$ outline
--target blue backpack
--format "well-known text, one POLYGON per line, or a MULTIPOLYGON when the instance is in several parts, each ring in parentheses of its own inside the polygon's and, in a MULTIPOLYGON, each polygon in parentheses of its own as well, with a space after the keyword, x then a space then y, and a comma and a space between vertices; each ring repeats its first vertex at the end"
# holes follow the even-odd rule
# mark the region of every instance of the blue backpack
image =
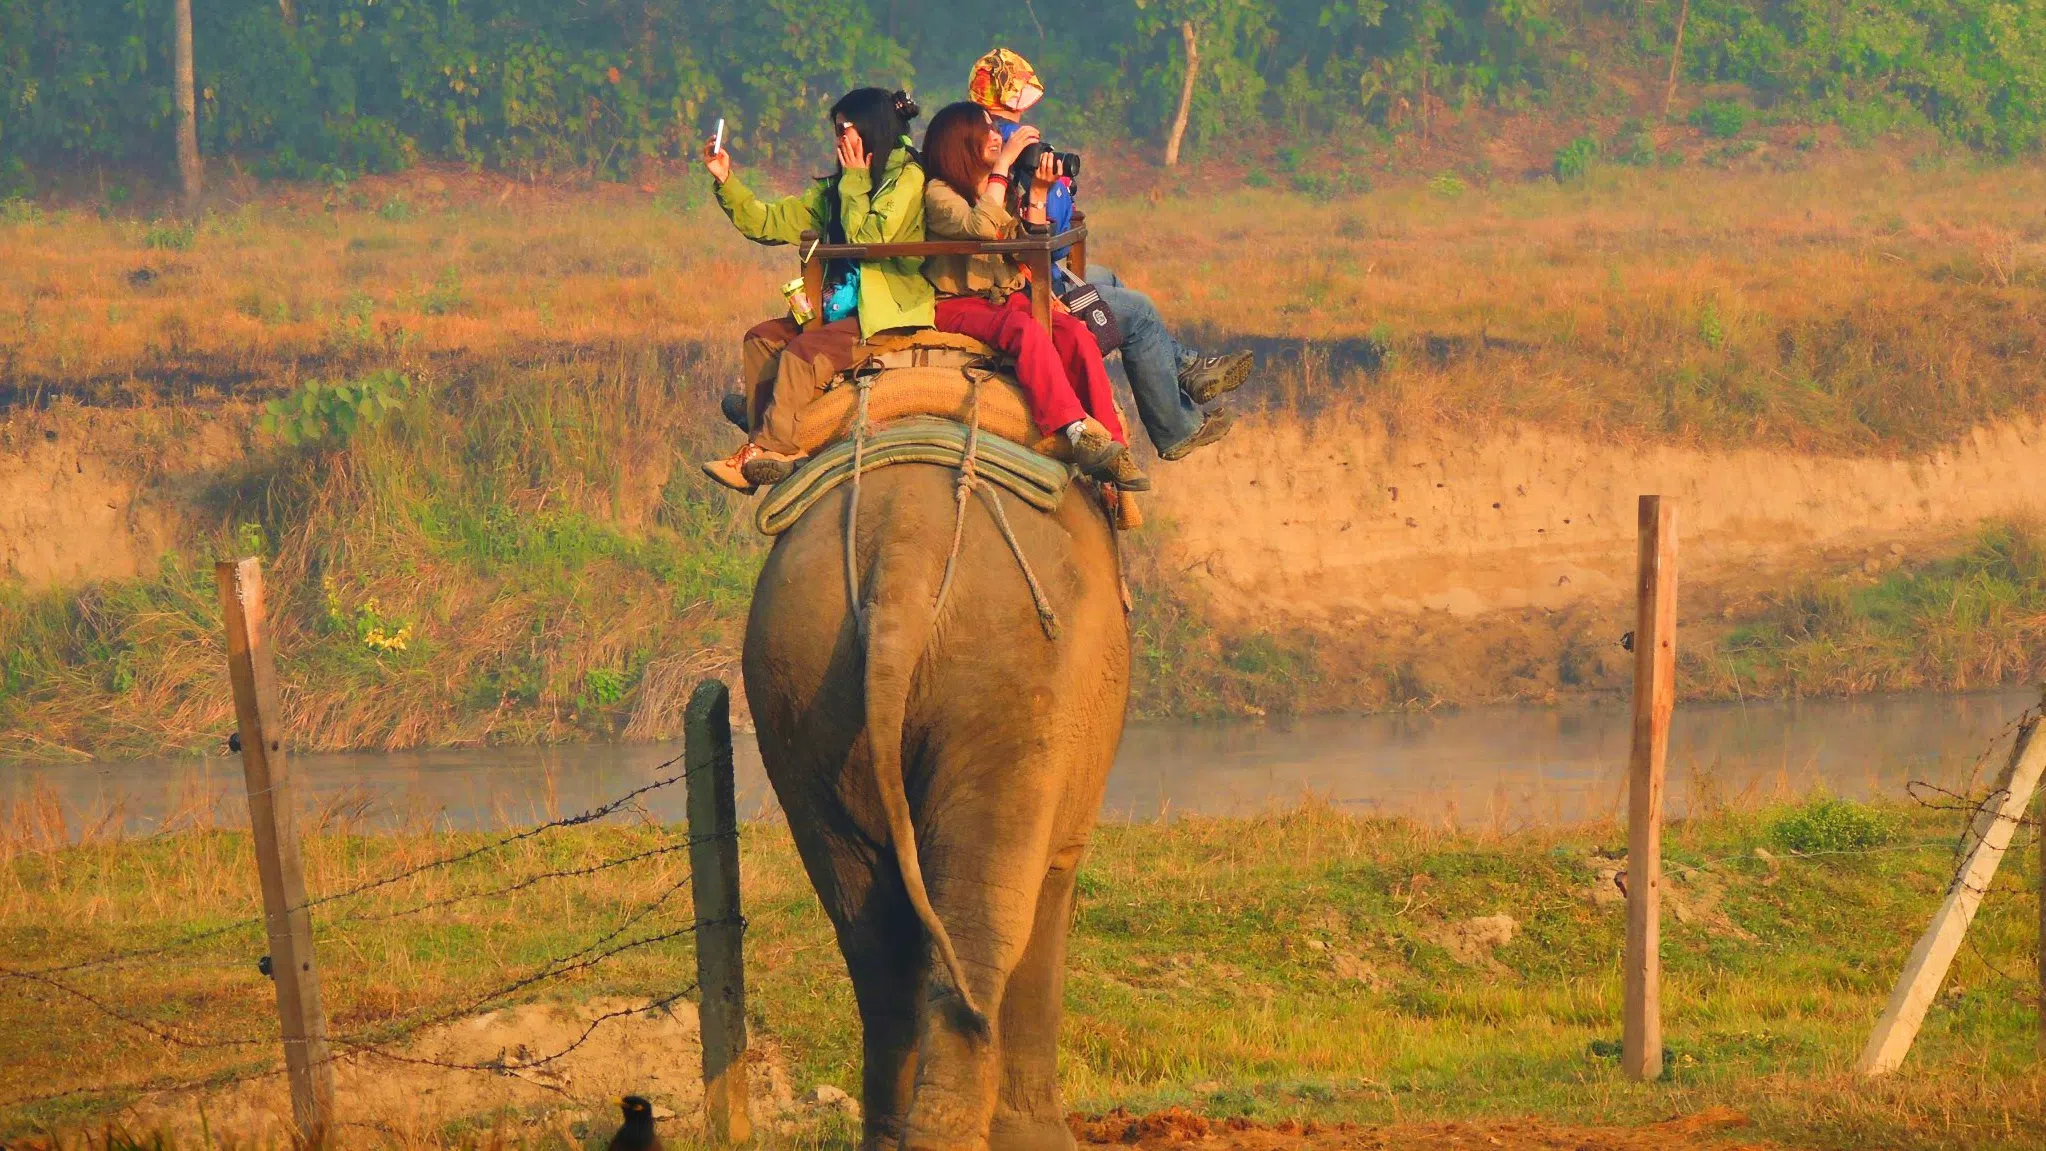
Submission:
POLYGON ((859 300, 860 270, 858 265, 854 265, 848 276, 826 291, 822 307, 822 319, 828 324, 857 314, 859 300))

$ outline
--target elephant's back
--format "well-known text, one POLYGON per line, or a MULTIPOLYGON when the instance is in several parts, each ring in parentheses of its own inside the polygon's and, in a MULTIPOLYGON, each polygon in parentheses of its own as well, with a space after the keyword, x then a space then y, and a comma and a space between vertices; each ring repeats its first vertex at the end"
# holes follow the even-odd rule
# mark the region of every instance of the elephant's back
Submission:
MULTIPOLYGON (((929 633, 916 678, 920 697, 942 681, 945 695, 976 692, 1030 710, 1048 706, 1070 715, 1076 691, 1118 729, 1128 690, 1129 640, 1115 533, 1092 492, 1076 486, 1067 491, 1058 510, 1044 513, 1005 493, 997 498, 1018 546, 1012 550, 985 492, 968 498, 952 579, 941 609, 932 617, 955 535, 957 470, 926 464, 901 464, 868 472, 859 484, 854 571, 869 612, 869 633, 878 624, 927 620, 929 633), (1031 586, 1034 581, 1051 611, 1056 636, 1047 636, 1031 586)), ((830 492, 777 538, 756 582, 745 647, 746 688, 763 731, 785 698, 858 717, 862 642, 850 610, 845 541, 852 484, 830 492)))

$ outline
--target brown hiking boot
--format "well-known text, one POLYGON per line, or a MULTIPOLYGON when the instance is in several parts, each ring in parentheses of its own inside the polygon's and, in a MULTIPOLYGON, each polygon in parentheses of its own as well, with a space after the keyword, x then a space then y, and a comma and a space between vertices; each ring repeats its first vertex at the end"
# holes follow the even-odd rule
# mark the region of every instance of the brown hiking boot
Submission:
POLYGON ((1186 441, 1160 453, 1160 458, 1169 462, 1181 460, 1196 450, 1221 440, 1233 428, 1233 415, 1225 408, 1218 408, 1206 413, 1201 425, 1186 441))
POLYGON ((1254 364, 1254 356, 1249 350, 1224 355, 1204 357, 1182 369, 1177 377, 1180 387, 1196 405, 1205 405, 1220 396, 1241 386, 1247 379, 1254 364))
POLYGON ((741 471, 749 482, 756 485, 773 485, 787 480, 800 465, 809 457, 805 454, 785 454, 757 446, 756 450, 748 460, 742 464, 741 471))
POLYGON ((1112 482, 1120 488, 1131 491, 1150 491, 1152 482, 1139 466, 1133 453, 1126 449, 1115 457, 1111 464, 1112 482))
POLYGON ((755 490, 756 484, 747 478, 744 471, 745 465, 764 449, 749 440, 740 446, 731 456, 721 460, 704 461, 700 466, 706 475, 729 488, 745 493, 750 493, 755 490))
MULTIPOLYGON (((1128 456, 1126 446, 1114 440, 1102 424, 1090 417, 1084 421, 1084 427, 1079 437, 1071 442, 1071 461, 1078 470, 1089 477, 1105 483, 1117 483, 1116 474, 1119 460, 1128 456)), ((1133 462, 1125 466, 1134 468, 1133 462)))

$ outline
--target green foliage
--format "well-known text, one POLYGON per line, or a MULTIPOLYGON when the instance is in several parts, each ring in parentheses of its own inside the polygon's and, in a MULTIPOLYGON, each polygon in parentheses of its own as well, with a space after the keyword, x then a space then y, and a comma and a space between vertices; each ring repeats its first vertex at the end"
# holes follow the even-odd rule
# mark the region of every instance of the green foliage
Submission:
POLYGON ((1739 134, 1747 125, 1752 112, 1746 105, 1730 100, 1710 100, 1694 109, 1688 118, 1691 124, 1702 129, 1709 136, 1720 139, 1729 139, 1739 134))
POLYGON ((19 197, 11 197, 0 200, 0 224, 15 226, 33 225, 43 222, 44 215, 38 206, 32 201, 19 197))
POLYGON ((1558 181, 1567 181, 1579 179, 1588 174, 1601 154, 1601 147, 1596 138, 1586 135, 1572 140, 1557 152, 1553 162, 1553 173, 1558 181))
POLYGON ((2046 534, 2036 524, 2002 523, 1987 527, 1968 548, 1953 557, 1918 565, 1903 564, 1873 581, 1865 573, 1801 583, 1786 590, 1755 620, 1732 630, 1719 644, 1716 663, 1747 690, 1842 691, 1907 690, 1935 683, 1949 689, 2025 681, 2046 672, 2046 534))
POLYGON ((1769 840, 1782 849, 1800 854, 1835 853, 1865 850, 1887 844, 1895 838, 1901 823, 1896 813, 1845 800, 1821 798, 1788 810, 1771 822, 1768 829, 1769 840))
POLYGON ((269 547, 268 535, 263 525, 256 521, 246 521, 237 526, 234 544, 236 556, 262 556, 268 553, 269 547))
POLYGON ((1726 341, 1726 330, 1725 321, 1716 298, 1708 297, 1703 303, 1699 311, 1698 328, 1700 339, 1710 348, 1717 350, 1723 347, 1726 341))
POLYGON ((351 607, 347 604, 335 578, 329 574, 322 579, 322 622, 327 633, 345 637, 373 656, 386 656, 410 650, 415 635, 412 623, 389 618, 376 597, 365 597, 351 607))
POLYGON ((588 670, 583 677, 584 691, 575 699, 578 710, 587 711, 614 705, 622 701, 628 689, 630 678, 627 673, 615 669, 599 667, 588 670))
POLYGON ((349 382, 309 382, 288 397, 266 403, 262 426, 265 432, 276 435, 289 444, 345 443, 360 427, 374 426, 403 403, 411 387, 408 378, 394 370, 383 369, 349 382))
POLYGON ((443 270, 433 287, 422 295, 420 305, 422 311, 430 315, 444 315, 459 311, 465 303, 459 272, 452 266, 443 270))
MULTIPOLYGON (((288 25, 272 0, 224 0, 194 7, 201 150, 245 157, 262 174, 331 182, 437 157, 528 172, 576 170, 623 179, 647 158, 688 152, 721 116, 741 162, 800 165, 824 159, 823 109, 856 84, 917 85, 927 107, 961 96, 969 61, 997 41, 1026 51, 1050 89, 1034 119, 1065 147, 1120 138, 1163 139, 1185 72, 1180 22, 1197 26, 1201 57, 1185 148, 1197 155, 1249 133, 1278 129, 1301 136, 1412 131, 1431 107, 1578 105, 1599 95, 1597 75, 1667 53, 1676 7, 1595 0, 1356 0, 1142 0, 1112 7, 1080 0, 966 8, 930 0, 722 0, 566 5, 544 0, 300 0, 288 25)), ((1834 0, 1696 0, 1686 37, 1687 82, 1743 85, 1763 107, 1838 121, 1856 139, 1913 120, 1975 147, 2008 154, 2035 146, 2046 123, 2046 0, 1904 0, 1873 6, 1834 0)), ((0 0, 0 197, 32 187, 33 166, 61 159, 159 164, 167 159, 171 114, 168 0, 0 0)), ((1698 109, 1701 127, 1732 137, 1753 117, 1747 105, 1722 98, 1698 109)))
POLYGON ((192 247, 196 238, 196 229, 191 223, 159 222, 149 226, 144 236, 144 243, 147 248, 159 250, 185 251, 192 247))

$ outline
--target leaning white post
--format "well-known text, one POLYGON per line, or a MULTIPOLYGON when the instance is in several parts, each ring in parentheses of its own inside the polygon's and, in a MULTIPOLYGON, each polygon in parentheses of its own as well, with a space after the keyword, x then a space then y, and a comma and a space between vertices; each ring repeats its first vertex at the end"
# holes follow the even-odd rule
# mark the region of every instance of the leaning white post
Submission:
POLYGON ((1976 813, 1968 834, 1972 841, 1938 911, 1911 954, 1883 1014, 1857 1063, 1857 1070, 1867 1076, 1880 1076, 1897 1068, 1908 1053, 1928 1009, 1953 960, 2046 768, 2046 739, 2037 739, 2041 716, 2034 713, 2020 727, 2008 761, 1997 778, 1989 798, 1976 813))

